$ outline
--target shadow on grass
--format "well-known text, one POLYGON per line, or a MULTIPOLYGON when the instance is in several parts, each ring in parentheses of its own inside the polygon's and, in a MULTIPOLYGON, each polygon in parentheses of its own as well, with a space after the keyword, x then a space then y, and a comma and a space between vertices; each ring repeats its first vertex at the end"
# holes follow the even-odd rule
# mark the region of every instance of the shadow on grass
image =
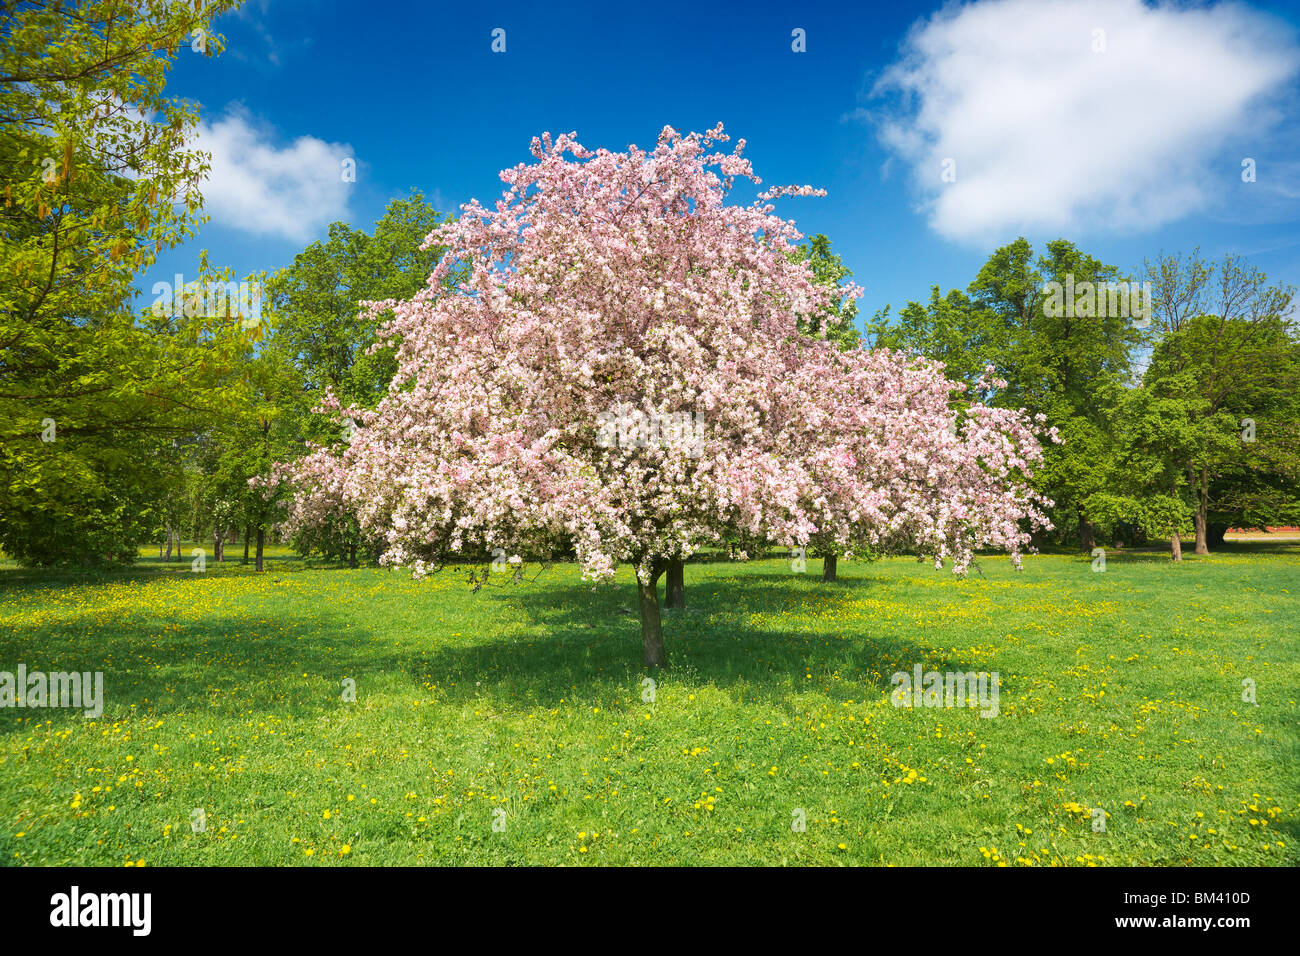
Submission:
MULTIPOLYGON (((295 604, 267 610, 270 621, 220 613, 168 630, 166 613, 145 609, 92 631, 80 618, 0 635, 0 669, 12 670, 21 659, 30 669, 104 671, 109 697, 105 716, 248 709, 260 712, 321 713, 339 705, 339 681, 349 676, 363 689, 388 687, 395 692, 435 685, 429 696, 454 702, 485 699, 500 707, 555 707, 563 700, 639 701, 642 680, 640 627, 634 590, 627 580, 614 587, 542 582, 528 586, 479 592, 481 631, 459 639, 443 633, 427 644, 408 638, 395 643, 386 619, 339 616, 329 604, 295 604), (509 638, 495 625, 511 606, 521 611, 528 625, 509 638)), ((718 686, 737 697, 778 701, 816 689, 854 699, 889 693, 889 675, 919 662, 938 671, 997 670, 996 660, 974 666, 925 647, 926 635, 836 632, 823 623, 859 597, 906 602, 910 579, 878 572, 872 564, 848 565, 837 583, 823 584, 813 572, 801 575, 757 569, 731 574, 714 563, 688 566, 687 611, 663 613, 670 668, 656 680, 718 686), (782 628, 781 621, 797 613, 812 626, 807 632, 782 628)), ((170 570, 182 581, 200 578, 176 564, 103 572, 61 573, 10 570, 0 573, 0 593, 12 597, 78 583, 151 581, 170 570)), ((1266 554, 1300 552, 1300 548, 1270 543, 1233 543, 1219 553, 1266 554)), ((1108 562, 1168 562, 1160 552, 1107 551, 1108 562)), ((329 570, 281 558, 263 576, 329 570)), ((18 715, 32 717, 34 711, 0 710, 0 730, 11 730, 18 715)), ((231 562, 206 572, 220 576, 257 573, 231 562)), ((65 711, 47 710, 48 720, 81 719, 65 711)), ((441 599, 429 592, 430 610, 441 599)))
MULTIPOLYGON (((457 639, 442 633, 428 645, 406 639, 396 643, 383 620, 340 617, 329 605, 305 604, 248 615, 220 611, 177 625, 166 610, 145 608, 107 623, 76 618, 0 634, 0 670, 14 670, 20 660, 31 670, 104 672, 107 719, 182 713, 316 715, 340 708, 340 681, 355 679, 359 693, 425 694, 450 703, 486 702, 507 709, 560 706, 561 701, 589 700, 640 706, 643 672, 640 624, 631 583, 596 588, 576 582, 480 593, 482 633, 457 639), (493 626, 510 608, 521 609, 529 625, 515 637, 503 637, 493 626)), ((969 671, 980 669, 891 635, 837 634, 820 624, 807 632, 782 629, 777 621, 789 613, 809 614, 808 601, 815 598, 819 613, 832 614, 864 591, 885 599, 907 582, 854 574, 830 586, 803 576, 761 573, 719 575, 688 573, 688 610, 663 612, 670 667, 656 681, 717 686, 738 699, 759 699, 780 703, 814 689, 856 700, 888 694, 890 674, 922 661, 928 669, 969 671)), ((81 720, 80 711, 0 709, 0 732, 13 731, 19 722, 81 720)), ((109 575, 114 580, 151 580, 155 572, 135 570, 109 575)), ((57 586, 48 581, 7 587, 11 593, 57 586)))
MULTIPOLYGON (((793 581, 789 575, 754 573, 728 577, 687 577, 687 610, 662 612, 669 668, 651 675, 658 681, 713 685, 738 697, 779 702, 815 688, 855 701, 888 694, 891 673, 923 662, 927 669, 966 671, 986 669, 891 635, 848 635, 819 628, 795 632, 762 625, 762 619, 805 610, 808 598, 815 596, 828 614, 851 601, 860 587, 882 596, 899 582, 860 577, 829 584, 793 581), (830 685, 822 682, 831 673, 839 679, 830 685)), ((525 592, 491 597, 521 606, 541 634, 512 641, 487 640, 463 645, 440 645, 429 657, 429 671, 453 682, 445 696, 456 699, 491 697, 503 704, 554 707, 561 700, 638 700, 644 677, 639 615, 633 609, 635 595, 629 583, 616 588, 583 586, 535 587, 525 592)))
MULTIPOLYGON (((1266 540, 1229 541, 1210 549, 1209 557, 1228 555, 1252 556, 1291 555, 1300 557, 1300 539, 1266 540)), ((1168 541, 1118 548, 1113 546, 1099 545, 1106 553, 1107 561, 1124 560, 1143 563, 1171 563, 1171 553, 1168 541)), ((1040 548, 1039 553, 1046 556, 1072 557, 1082 561, 1092 561, 1091 555, 1075 546, 1053 546, 1040 548)), ((1195 555, 1192 542, 1184 540, 1182 553, 1184 562, 1194 562, 1208 556, 1195 555)))
MULTIPOLYGON (((184 713, 226 715, 277 713, 286 716, 314 716, 342 706, 342 679, 351 678, 360 687, 373 687, 409 671, 416 653, 403 651, 352 625, 343 631, 324 618, 308 617, 255 621, 218 615, 168 630, 165 617, 141 614, 114 621, 111 630, 92 631, 78 623, 24 628, 21 633, 0 634, 0 669, 15 673, 20 662, 31 672, 103 673, 103 721, 184 713)), ((84 719, 82 709, 0 707, 0 733, 13 731, 20 723, 49 721, 55 726, 84 719)))
POLYGON ((111 583, 142 583, 172 576, 182 579, 200 579, 201 575, 226 576, 259 575, 275 575, 300 572, 346 569, 346 564, 317 557, 304 559, 299 555, 265 556, 263 572, 257 572, 252 560, 245 566, 238 557, 219 562, 207 558, 204 571, 192 571, 191 558, 166 563, 155 556, 138 558, 133 564, 107 567, 63 567, 45 568, 14 566, 0 567, 0 593, 9 590, 34 590, 111 583))

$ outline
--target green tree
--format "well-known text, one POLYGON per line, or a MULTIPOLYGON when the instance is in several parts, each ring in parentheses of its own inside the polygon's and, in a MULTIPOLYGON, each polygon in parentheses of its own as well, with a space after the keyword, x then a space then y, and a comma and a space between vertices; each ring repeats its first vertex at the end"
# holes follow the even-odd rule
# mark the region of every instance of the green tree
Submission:
POLYGON ((1124 309, 1112 309, 1104 290, 1127 280, 1116 267, 1104 264, 1062 238, 1048 243, 1038 258, 1023 237, 995 251, 964 292, 952 289, 945 297, 933 286, 928 304, 909 302, 892 324, 872 323, 876 344, 913 351, 944 362, 950 377, 972 386, 990 365, 1007 386, 994 400, 999 404, 1045 415, 1049 424, 1058 428, 1064 442, 1045 447, 1045 463, 1034 480, 1038 490, 1056 502, 1050 516, 1060 532, 1076 531, 1083 549, 1096 546, 1094 523, 1087 513, 1086 502, 1107 488, 1114 457, 1106 436, 1106 396, 1116 394, 1113 387, 1131 379, 1133 352, 1145 339, 1127 300, 1124 309), (1070 300, 1068 309, 1053 298, 1052 282, 1069 289, 1091 289, 1091 299, 1070 300))
POLYGON ((855 296, 849 294, 848 284, 852 274, 839 255, 831 251, 831 240, 822 233, 811 237, 808 242, 799 245, 789 253, 790 261, 807 262, 813 271, 815 284, 845 290, 825 312, 800 318, 799 325, 802 332, 814 337, 825 337, 834 341, 843 349, 858 345, 859 333, 856 327, 857 305, 855 296))
MULTIPOLYGON (((297 434, 296 447, 276 447, 286 461, 304 452, 306 443, 330 444, 347 439, 334 416, 316 414, 311 410, 330 392, 345 406, 373 407, 387 390, 395 368, 391 348, 374 349, 377 340, 374 322, 359 315, 361 301, 407 300, 423 287, 445 250, 441 247, 420 248, 434 227, 447 218, 433 209, 419 191, 392 201, 370 235, 341 222, 332 223, 326 240, 312 243, 290 265, 267 279, 267 304, 273 329, 265 347, 276 354, 283 374, 299 384, 298 396, 279 395, 280 432, 297 434)), ((349 517, 296 543, 306 553, 317 552, 356 565, 359 548, 368 550, 372 559, 378 558, 378 542, 363 541, 355 521, 349 517)))
MULTIPOLYGON (((216 505, 217 527, 225 531, 231 526, 243 528, 246 542, 255 541, 255 570, 263 571, 266 535, 279 518, 279 493, 265 484, 274 463, 288 459, 302 447, 298 429, 301 392, 298 376, 279 351, 265 348, 250 356, 243 367, 236 400, 213 431, 215 456, 209 478, 216 505)), ((217 560, 225 559, 218 546, 217 560)))
POLYGON ((1296 436, 1300 431, 1300 344, 1292 314, 1294 287, 1269 284, 1266 275, 1237 255, 1226 255, 1220 264, 1207 262, 1195 251, 1185 260, 1178 256, 1162 256, 1147 264, 1147 276, 1152 285, 1157 339, 1142 383, 1155 393, 1183 402, 1189 427, 1189 441, 1167 447, 1172 460, 1184 470, 1191 495, 1196 554, 1208 554, 1212 522, 1218 526, 1217 540, 1230 522, 1252 526, 1293 521, 1300 510, 1300 487, 1296 436))
POLYGON ((208 158, 192 147, 197 114, 191 106, 164 97, 165 75, 178 48, 218 53, 222 40, 211 32, 211 20, 234 4, 210 1, 199 10, 162 0, 92 2, 75 4, 5 3, 0 10, 0 388, 0 544, 17 558, 36 563, 130 560, 155 523, 152 507, 162 494, 156 454, 206 410, 202 387, 219 362, 198 367, 218 330, 189 328, 179 338, 164 320, 132 314, 133 279, 161 249, 191 237, 200 220, 200 183, 208 158))
POLYGON ((1145 538, 1168 538, 1173 561, 1182 561, 1181 534, 1190 528, 1191 499, 1184 470, 1171 460, 1170 449, 1186 449, 1196 440, 1190 404, 1175 391, 1112 382, 1104 391, 1105 416, 1098 445, 1104 451, 1105 469, 1098 469, 1100 480, 1082 503, 1083 511, 1097 534, 1114 535, 1123 526, 1145 538))
POLYGON ((376 339, 374 323, 358 318, 361 301, 406 300, 421 288, 441 257, 442 247, 419 248, 433 228, 443 219, 416 190, 410 197, 392 200, 371 235, 338 221, 330 225, 327 240, 312 243, 288 265, 267 280, 268 305, 273 315, 274 332, 269 343, 299 371, 305 391, 319 397, 329 388, 343 403, 372 407, 387 389, 395 368, 390 349, 369 352, 376 339))

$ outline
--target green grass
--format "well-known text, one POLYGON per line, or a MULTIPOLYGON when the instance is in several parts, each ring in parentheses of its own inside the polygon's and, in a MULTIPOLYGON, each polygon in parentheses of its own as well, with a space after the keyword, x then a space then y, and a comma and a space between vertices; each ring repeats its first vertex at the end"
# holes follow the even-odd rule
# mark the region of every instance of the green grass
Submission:
POLYGON ((1225 553, 1172 566, 1162 554, 1109 555, 1107 573, 1092 573, 1088 557, 1032 556, 1021 575, 995 557, 967 581, 910 560, 841 564, 841 583, 822 585, 817 561, 799 576, 783 561, 688 566, 688 610, 664 618, 671 666, 646 704, 630 571, 595 591, 569 566, 553 567, 532 583, 470 591, 454 568, 424 583, 390 571, 307 567, 275 549, 265 574, 210 561, 203 575, 150 559, 128 573, 58 577, 10 569, 0 572, 0 670, 103 670, 108 704, 100 721, 65 710, 0 709, 0 859, 12 864, 147 865, 288 864, 944 864, 1295 865, 1300 862, 1297 723, 1300 680, 1300 547, 1234 544, 1225 553), (889 703, 890 675, 921 662, 927 669, 999 672, 1001 715, 984 720, 972 709, 899 709, 889 703), (1242 702, 1242 679, 1256 681, 1258 706, 1242 702), (1093 832, 1091 809, 1106 810, 1106 832, 1093 832), (341 700, 343 679, 356 680, 356 703, 341 700), (205 809, 206 831, 191 831, 193 809, 205 809), (791 829, 796 809, 806 815, 806 833, 791 829), (504 831, 493 830, 495 810, 504 809, 504 831))

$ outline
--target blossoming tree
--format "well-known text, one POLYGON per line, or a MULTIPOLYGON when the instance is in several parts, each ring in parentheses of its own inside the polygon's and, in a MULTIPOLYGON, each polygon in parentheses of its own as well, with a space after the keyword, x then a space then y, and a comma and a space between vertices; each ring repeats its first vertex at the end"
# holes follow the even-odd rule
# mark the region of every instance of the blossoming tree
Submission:
MULTIPOLYGON (((1032 491, 1028 480, 1043 458, 1038 436, 1045 419, 1030 420, 1023 411, 992 407, 981 401, 959 401, 967 386, 945 379, 941 363, 886 350, 853 349, 830 355, 826 368, 802 370, 836 385, 825 391, 816 426, 823 440, 809 442, 812 498, 803 503, 817 529, 808 542, 827 557, 865 547, 876 553, 891 553, 906 549, 932 555, 938 565, 951 558, 954 572, 965 573, 977 549, 992 547, 1009 551, 1017 567, 1033 529, 1050 527, 1043 510, 1052 504, 1032 491)), ((1006 382, 983 379, 977 384, 985 399, 1006 382)), ((1057 441, 1054 428, 1046 433, 1057 441)))
POLYGON ((806 186, 765 190, 748 206, 727 202, 738 178, 760 185, 739 143, 729 152, 721 125, 701 135, 664 128, 654 149, 587 150, 571 135, 533 140, 533 161, 501 172, 507 190, 492 208, 467 203, 459 220, 439 225, 427 241, 449 249, 424 290, 409 300, 369 303, 373 316, 391 310, 380 337, 395 348, 398 369, 388 394, 374 410, 339 409, 357 424, 352 441, 337 449, 320 448, 296 466, 291 523, 350 509, 366 530, 385 538, 384 563, 410 567, 417 578, 447 561, 475 554, 544 555, 569 546, 587 578, 610 578, 621 561, 636 566, 646 667, 666 664, 656 582, 669 564, 733 533, 794 546, 818 535, 845 546, 864 535, 889 543, 908 540, 963 569, 973 548, 990 542, 1018 552, 1027 537, 1018 526, 1034 509, 1013 472, 1026 472, 1038 447, 1027 426, 1013 415, 971 409, 955 436, 948 384, 937 367, 893 353, 841 352, 832 343, 800 334, 796 316, 826 312, 830 291, 788 254, 800 233, 773 212, 778 196, 822 194, 806 186), (457 267, 468 276, 452 295, 441 284, 457 267))

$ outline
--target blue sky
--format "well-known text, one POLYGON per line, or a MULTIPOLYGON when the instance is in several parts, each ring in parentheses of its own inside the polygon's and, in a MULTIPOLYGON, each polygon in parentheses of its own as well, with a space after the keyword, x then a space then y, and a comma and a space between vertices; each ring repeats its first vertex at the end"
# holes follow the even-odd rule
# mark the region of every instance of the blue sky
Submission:
POLYGON ((499 169, 525 160, 532 135, 575 130, 586 146, 650 145, 665 123, 687 132, 723 122, 767 183, 824 186, 829 197, 780 199, 778 209, 808 234, 825 232, 866 290, 861 313, 926 297, 931 284, 964 288, 994 248, 1023 234, 1037 245, 1064 235, 1101 260, 1131 269, 1162 250, 1245 253, 1273 278, 1300 284, 1300 132, 1296 122, 1300 10, 1293 4, 1160 6, 1129 0, 981 0, 963 5, 913 4, 482 4, 255 1, 217 22, 228 48, 218 59, 180 51, 168 90, 201 104, 203 145, 215 151, 206 225, 196 240, 164 254, 141 286, 193 271, 200 247, 240 275, 279 268, 337 218, 368 230, 390 199, 418 187, 442 210, 500 194, 499 169), (356 159, 357 182, 341 182, 340 161, 356 159), (495 28, 505 29, 505 53, 491 51, 495 28), (806 53, 792 50, 794 29, 805 31, 806 53), (1242 181, 1245 159, 1254 160, 1255 181, 1242 181), (956 181, 943 181, 941 167, 952 158, 956 181))

